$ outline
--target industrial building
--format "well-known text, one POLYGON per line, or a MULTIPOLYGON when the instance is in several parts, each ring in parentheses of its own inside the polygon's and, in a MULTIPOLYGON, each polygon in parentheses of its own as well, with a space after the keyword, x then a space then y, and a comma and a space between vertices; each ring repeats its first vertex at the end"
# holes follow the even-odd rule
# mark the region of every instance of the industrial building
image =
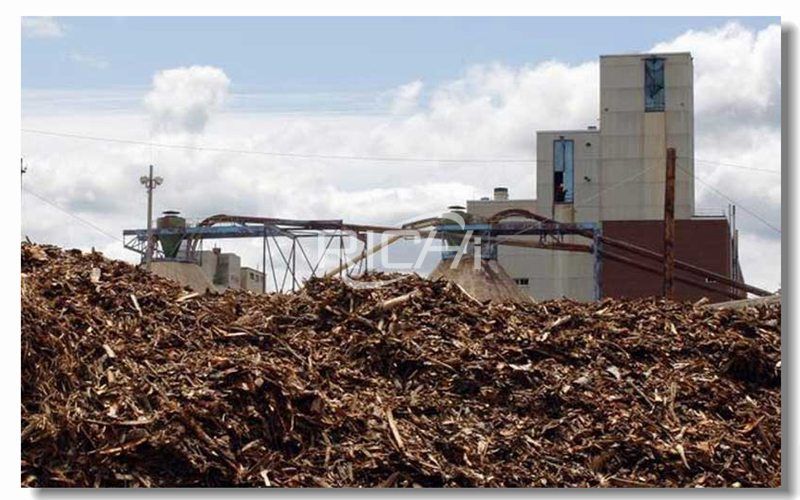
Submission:
MULTIPOLYGON (((192 250, 187 240, 180 234, 159 234, 156 238, 162 252, 150 268, 154 273, 178 282, 196 291, 203 292, 210 290, 215 291, 223 291, 227 289, 240 289, 258 293, 265 292, 265 275, 262 271, 241 265, 241 259, 236 253, 224 252, 217 246, 210 250, 192 250)), ((157 230, 183 231, 186 227, 186 220, 176 211, 166 211, 156 221, 157 230)))
POLYGON ((165 272, 181 275, 172 269, 182 262, 181 271, 190 271, 193 278, 199 271, 205 281, 193 288, 268 290, 267 277, 275 291, 297 290, 307 276, 343 276, 383 247, 406 237, 409 230, 436 235, 449 244, 432 276, 453 280, 480 300, 543 300, 566 297, 585 302, 610 297, 666 296, 677 299, 709 299, 714 302, 744 297, 748 293, 763 296, 771 293, 745 284, 739 267, 735 207, 700 215, 695 207, 693 65, 690 52, 600 56, 599 122, 582 130, 550 130, 536 132, 536 199, 514 199, 508 195, 523 190, 518 184, 495 188, 493 197, 467 201, 466 207, 452 206, 447 216, 426 218, 398 227, 351 224, 339 220, 300 220, 257 216, 217 214, 191 226, 175 212, 165 212, 155 228, 123 230, 126 247, 141 254, 145 263, 152 249, 165 272), (238 256, 215 249, 208 251, 201 249, 207 239, 256 238, 262 241, 262 269, 272 269, 269 278, 258 270, 242 266, 238 256), (339 252, 339 266, 325 273, 304 249, 303 241, 317 241, 323 248, 339 252), (453 250, 467 233, 477 238, 471 249, 481 248, 477 265, 474 269, 453 259, 460 252, 453 250), (345 258, 343 239, 354 238, 364 245, 357 258, 345 258), (367 248, 368 234, 397 233, 372 248, 367 248), (452 224, 457 214, 466 225, 452 224))
MULTIPOLYGON (((559 222, 594 224, 601 235, 631 243, 658 252, 663 250, 666 151, 669 147, 676 150, 674 197, 676 258, 739 282, 743 281, 737 255, 737 234, 733 217, 726 217, 724 210, 713 216, 696 215, 694 193, 694 140, 693 63, 691 53, 665 53, 661 54, 611 55, 600 57, 600 123, 583 130, 538 130, 536 137, 536 199, 510 199, 508 187, 496 188, 493 198, 467 201, 467 213, 485 219, 507 210, 527 211, 545 216, 559 222)), ((599 274, 593 254, 557 250, 522 248, 504 245, 498 248, 498 260, 518 285, 537 300, 565 297, 586 301, 604 297, 628 297, 661 295, 662 277, 638 268, 604 258, 599 274)), ((740 292, 730 289, 717 294, 687 283, 676 283, 675 298, 695 299, 708 295, 713 300, 723 300, 740 292)), ((579 236, 565 236, 566 243, 581 241, 579 236)), ((535 240, 534 236, 518 236, 521 241, 535 240)))
POLYGON ((241 289, 259 293, 264 291, 264 273, 255 269, 241 265, 241 259, 237 254, 227 252, 223 253, 220 248, 215 248, 209 251, 197 251, 195 260, 207 276, 211 278, 213 283, 218 290, 230 289, 241 289))

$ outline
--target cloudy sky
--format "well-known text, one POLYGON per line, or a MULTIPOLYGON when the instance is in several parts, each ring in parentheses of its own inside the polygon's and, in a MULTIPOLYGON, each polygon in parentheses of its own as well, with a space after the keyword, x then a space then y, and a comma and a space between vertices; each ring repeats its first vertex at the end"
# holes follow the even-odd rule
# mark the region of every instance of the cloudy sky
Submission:
MULTIPOLYGON (((777 18, 547 18, 409 18, 405 19, 345 18, 24 18, 22 24, 23 157, 28 169, 23 179, 23 236, 68 247, 97 248, 116 258, 135 259, 119 242, 122 229, 145 226, 145 193, 138 180, 151 162, 165 181, 157 192, 155 210, 178 209, 191 218, 227 213, 304 218, 343 218, 352 222, 390 224, 441 212, 445 206, 489 194, 494 185, 509 185, 512 198, 535 196, 535 129, 583 128, 598 121, 598 54, 690 50, 695 61, 696 206, 702 213, 725 210, 731 199, 737 203, 741 261, 747 281, 772 290, 780 286, 780 184, 780 26, 777 18), (198 147, 212 150, 174 148, 76 138, 69 135, 198 147), (330 156, 410 158, 415 161, 337 159, 330 156), (452 162, 425 161, 430 159, 492 160, 452 162), (246 151, 298 155, 251 154, 246 151)), ((261 252, 258 242, 234 242, 223 245, 242 254, 244 264, 256 267, 261 252)))

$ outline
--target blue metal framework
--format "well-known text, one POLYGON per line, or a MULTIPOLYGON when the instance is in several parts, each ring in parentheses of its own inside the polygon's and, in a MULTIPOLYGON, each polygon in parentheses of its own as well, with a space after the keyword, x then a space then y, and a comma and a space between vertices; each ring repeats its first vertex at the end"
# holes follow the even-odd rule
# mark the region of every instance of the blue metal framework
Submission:
MULTIPOLYGON (((310 276, 316 276, 324 255, 313 263, 301 240, 308 238, 327 238, 324 252, 328 251, 335 240, 339 241, 340 263, 343 262, 344 239, 354 237, 366 244, 366 233, 397 230, 389 227, 347 224, 340 220, 302 220, 220 215, 215 215, 194 226, 162 228, 152 228, 154 259, 199 263, 202 249, 202 242, 207 239, 262 238, 262 262, 265 275, 268 265, 271 271, 275 291, 281 292, 289 286, 293 291, 302 285, 298 275, 307 271, 310 276), (161 237, 181 235, 180 249, 177 256, 168 259, 158 244, 161 237), (279 281, 275 260, 284 265, 283 277, 279 281), (291 241, 289 248, 282 248, 278 238, 291 241)), ((148 231, 144 229, 127 229, 123 231, 123 247, 140 254, 144 258, 148 243, 148 231)), ((265 278, 262 291, 266 292, 267 287, 265 278)))
MULTIPOLYGON (((452 242, 460 241, 468 232, 474 244, 480 245, 481 259, 497 259, 497 245, 502 244, 554 250, 589 252, 594 255, 595 298, 601 297, 600 225, 595 223, 561 223, 525 211, 511 210, 499 214, 486 222, 459 224, 444 224, 445 219, 431 218, 400 228, 346 224, 339 220, 297 220, 219 215, 208 218, 196 226, 161 228, 152 229, 152 233, 156 243, 160 237, 180 235, 182 240, 178 261, 199 262, 198 250, 205 239, 261 238, 263 242, 262 253, 263 270, 271 269, 275 291, 283 292, 289 281, 292 291, 301 285, 298 276, 298 256, 302 257, 301 266, 307 265, 311 276, 316 276, 324 255, 314 264, 301 244, 303 238, 327 238, 326 252, 338 238, 340 267, 344 264, 343 241, 345 237, 354 237, 364 243, 363 257, 367 256, 366 233, 402 232, 410 227, 427 228, 424 232, 435 235, 452 242), (564 236, 579 235, 593 240, 591 246, 565 243, 564 236), (274 260, 279 258, 285 267, 282 280, 278 280, 274 260), (521 242, 512 238, 520 236, 538 236, 538 242, 521 242), (276 238, 290 239, 291 247, 284 251, 276 238), (503 220, 504 217, 521 217, 527 220, 503 220)), ((145 256, 147 244, 147 229, 128 229, 123 231, 124 247, 145 256)), ((163 251, 154 243, 154 259, 165 259, 163 251)), ((443 258, 453 257, 455 251, 443 251, 443 258)), ((345 265, 343 272, 350 274, 345 265)), ((263 286, 266 292, 266 278, 263 286)))
MULTIPOLYGON (((196 243, 206 239, 212 239, 261 238, 267 236, 284 236, 285 232, 279 228, 238 224, 216 226, 194 226, 182 228, 156 228, 152 229, 153 236, 157 241, 159 237, 179 235, 188 243, 189 252, 185 250, 180 260, 193 261, 193 252, 197 247, 196 243)), ((144 255, 146 250, 147 242, 147 229, 125 229, 123 233, 123 243, 125 248, 144 255)), ((154 258, 164 258, 163 252, 154 244, 154 258)))

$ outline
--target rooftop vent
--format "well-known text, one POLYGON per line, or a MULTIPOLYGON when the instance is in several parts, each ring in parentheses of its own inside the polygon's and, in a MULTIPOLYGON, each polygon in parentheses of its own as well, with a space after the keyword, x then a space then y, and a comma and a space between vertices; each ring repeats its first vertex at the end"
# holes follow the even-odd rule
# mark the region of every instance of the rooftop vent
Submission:
POLYGON ((508 188, 504 187, 495 187, 493 191, 494 199, 496 201, 505 201, 509 199, 508 188))
MULTIPOLYGON (((179 230, 186 227, 186 222, 185 218, 179 216, 180 212, 173 210, 163 211, 162 217, 156 219, 156 227, 159 229, 166 229, 179 230)), ((160 243, 165 257, 172 259, 176 258, 183 238, 181 234, 162 234, 157 238, 160 243)))

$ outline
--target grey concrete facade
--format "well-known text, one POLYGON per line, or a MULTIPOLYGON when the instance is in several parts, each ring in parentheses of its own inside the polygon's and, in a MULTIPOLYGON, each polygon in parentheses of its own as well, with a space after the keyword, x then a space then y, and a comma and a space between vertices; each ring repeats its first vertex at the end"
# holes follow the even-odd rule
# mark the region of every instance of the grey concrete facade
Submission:
POLYGON ((240 289, 247 290, 256 293, 261 293, 264 289, 264 281, 265 277, 263 273, 255 269, 248 267, 241 267, 240 272, 240 289))
POLYGON ((600 98, 601 194, 595 199, 600 208, 600 220, 651 220, 663 218, 664 184, 664 170, 667 148, 674 147, 677 154, 675 217, 679 219, 688 219, 694 215, 694 172, 693 63, 690 53, 600 56, 600 98), (664 80, 665 89, 664 112, 645 111, 645 59, 654 57, 663 58, 665 63, 664 80))
POLYGON ((233 253, 224 253, 217 249, 199 252, 198 263, 204 274, 208 276, 218 290, 233 289, 243 289, 261 293, 264 279, 264 273, 251 268, 241 266, 241 260, 239 256, 233 253))

